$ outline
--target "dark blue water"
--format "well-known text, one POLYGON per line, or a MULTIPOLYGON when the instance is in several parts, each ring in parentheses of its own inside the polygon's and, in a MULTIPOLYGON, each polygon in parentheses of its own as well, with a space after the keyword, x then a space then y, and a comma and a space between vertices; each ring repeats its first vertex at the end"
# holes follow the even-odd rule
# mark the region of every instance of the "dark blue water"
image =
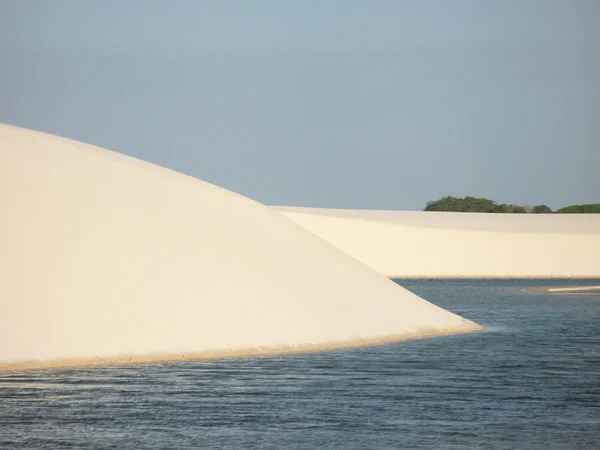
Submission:
MULTIPOLYGON (((549 449, 600 448, 600 295, 534 295, 521 292, 522 287, 571 283, 558 281, 413 280, 401 282, 407 288, 439 305, 489 327, 482 333, 424 339, 352 350, 258 358, 0 374, 0 448, 407 448, 450 449, 454 448, 549 449)), ((600 284, 598 279, 575 284, 600 284)))

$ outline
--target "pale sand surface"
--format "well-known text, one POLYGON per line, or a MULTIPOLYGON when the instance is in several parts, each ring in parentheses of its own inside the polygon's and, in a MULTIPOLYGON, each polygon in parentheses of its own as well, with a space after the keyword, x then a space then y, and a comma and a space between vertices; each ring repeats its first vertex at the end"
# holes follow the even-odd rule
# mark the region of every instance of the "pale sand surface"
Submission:
POLYGON ((600 294, 600 286, 557 286, 553 287, 539 287, 525 288, 524 291, 530 293, 558 294, 600 294))
POLYGON ((4 369, 47 367, 243 355, 330 348, 481 329, 477 325, 421 299, 342 252, 274 210, 217 186, 141 161, 67 139, 0 124, 0 202, 3 218, 0 224, 0 365, 4 369))
POLYGON ((388 277, 408 278, 600 278, 600 215, 588 214, 492 214, 401 211, 345 210, 294 207, 273 207, 350 255, 388 277))

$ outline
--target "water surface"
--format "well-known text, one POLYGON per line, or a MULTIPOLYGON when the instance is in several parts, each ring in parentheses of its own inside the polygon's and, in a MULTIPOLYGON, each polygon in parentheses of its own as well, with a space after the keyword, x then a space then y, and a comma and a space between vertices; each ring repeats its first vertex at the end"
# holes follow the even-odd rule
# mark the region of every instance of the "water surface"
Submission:
POLYGON ((537 295, 521 292, 525 286, 600 284, 600 280, 403 280, 403 286, 441 306, 488 327, 481 333, 431 338, 347 350, 242 359, 183 362, 130 366, 38 371, 0 374, 0 448, 405 448, 448 449, 458 448, 547 449, 600 448, 600 295, 537 295))

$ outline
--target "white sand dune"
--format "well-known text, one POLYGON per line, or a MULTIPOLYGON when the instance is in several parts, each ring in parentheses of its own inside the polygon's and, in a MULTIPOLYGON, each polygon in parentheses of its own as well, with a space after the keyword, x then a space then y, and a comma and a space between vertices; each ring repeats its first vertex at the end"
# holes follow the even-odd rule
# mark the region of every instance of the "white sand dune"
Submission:
POLYGON ((281 212, 340 249, 384 275, 394 277, 600 277, 600 215, 588 214, 494 214, 326 209, 290 207, 275 207, 281 212))
POLYGON ((0 124, 0 205, 3 211, 0 232, 0 370, 241 355, 350 346, 422 336, 478 330, 480 326, 433 305, 391 282, 270 208, 211 184, 125 156, 59 137, 0 124))

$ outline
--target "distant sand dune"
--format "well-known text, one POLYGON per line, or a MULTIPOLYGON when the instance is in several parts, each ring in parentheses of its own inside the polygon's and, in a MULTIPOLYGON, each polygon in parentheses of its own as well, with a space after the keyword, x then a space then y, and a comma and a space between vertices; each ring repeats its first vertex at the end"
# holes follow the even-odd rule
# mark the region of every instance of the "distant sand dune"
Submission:
POLYGON ((290 207, 274 207, 279 211, 345 252, 388 277, 506 278, 511 277, 538 278, 558 278, 571 277, 600 278, 600 214, 493 214, 397 211, 349 210, 290 207))
MULTIPOLYGON (((274 210, 214 185, 141 161, 67 139, 0 124, 0 275, 0 370, 97 364, 111 364, 314 350, 476 330, 482 327, 425 301, 353 259, 274 210)), ((410 264, 412 254, 396 255, 410 264)))

